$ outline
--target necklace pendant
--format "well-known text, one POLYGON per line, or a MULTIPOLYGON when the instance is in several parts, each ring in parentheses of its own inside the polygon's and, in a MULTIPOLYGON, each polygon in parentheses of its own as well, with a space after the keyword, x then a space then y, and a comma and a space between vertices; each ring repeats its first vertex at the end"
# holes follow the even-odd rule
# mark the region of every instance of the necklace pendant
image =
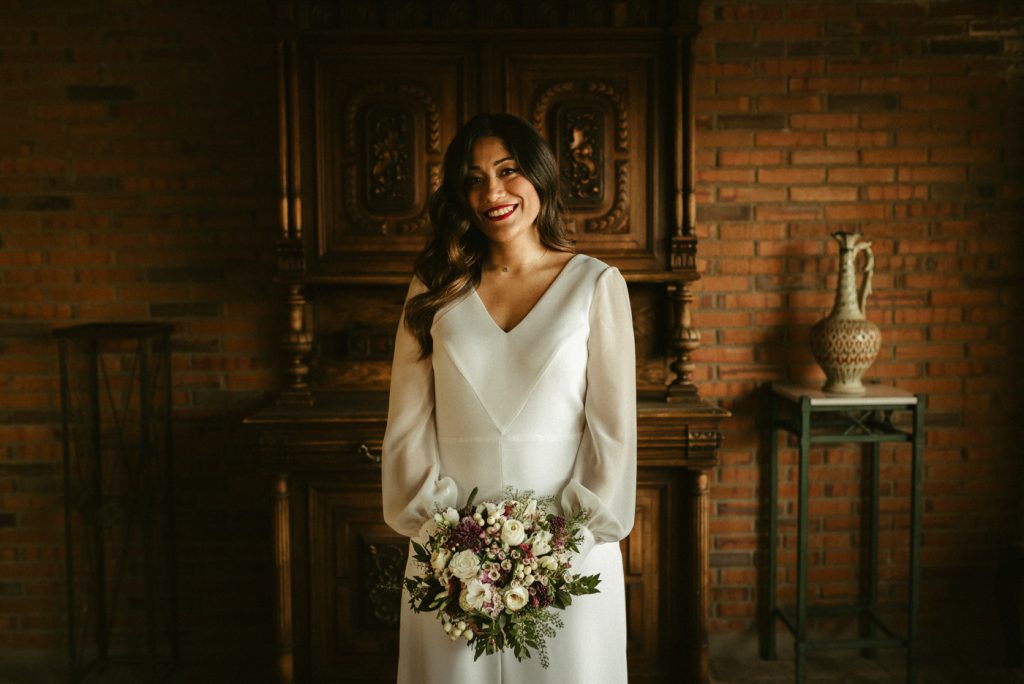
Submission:
POLYGON ((503 266, 502 269, 503 272, 508 272, 509 270, 510 269, 506 266, 503 266))

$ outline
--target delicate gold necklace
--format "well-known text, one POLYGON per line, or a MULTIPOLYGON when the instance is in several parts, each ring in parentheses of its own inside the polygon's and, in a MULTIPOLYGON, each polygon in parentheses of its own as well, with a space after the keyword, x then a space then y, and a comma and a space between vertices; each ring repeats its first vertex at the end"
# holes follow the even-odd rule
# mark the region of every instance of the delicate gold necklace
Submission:
MULTIPOLYGON (((520 270, 524 271, 538 264, 544 258, 550 250, 545 246, 541 255, 535 259, 523 265, 520 270)), ((505 273, 509 273, 509 266, 505 265, 499 266, 495 265, 494 268, 499 269, 505 273)))

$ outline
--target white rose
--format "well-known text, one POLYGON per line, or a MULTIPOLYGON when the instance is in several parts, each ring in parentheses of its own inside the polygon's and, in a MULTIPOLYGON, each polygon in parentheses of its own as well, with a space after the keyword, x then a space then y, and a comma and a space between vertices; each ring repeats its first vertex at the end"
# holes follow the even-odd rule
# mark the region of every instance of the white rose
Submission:
POLYGON ((442 516, 447 523, 451 525, 457 525, 460 520, 460 516, 457 510, 449 506, 444 512, 442 516))
POLYGON ((466 549, 454 555, 449 564, 451 571, 461 580, 467 581, 476 577, 480 568, 480 563, 475 553, 471 550, 466 549))
POLYGON ((437 573, 442 572, 451 559, 452 554, 450 550, 446 548, 441 548, 434 551, 431 558, 431 565, 437 573))
POLYGON ((534 556, 543 556, 551 552, 551 548, 550 543, 554 536, 548 531, 542 529, 535 533, 531 539, 531 549, 534 556))
POLYGON ((516 586, 505 593, 504 598, 505 606, 511 611, 517 611, 525 607, 529 599, 529 592, 524 586, 516 586))
POLYGON ((514 519, 510 519, 505 521, 501 531, 501 541, 509 546, 516 546, 522 543, 525 539, 525 529, 522 522, 514 519))
POLYGON ((465 602, 472 610, 481 610, 483 604, 491 598, 491 587, 473 578, 466 586, 463 592, 465 598, 465 602))
POLYGON ((544 556, 540 561, 541 567, 548 571, 553 571, 557 570, 558 566, 558 562, 551 556, 544 556))

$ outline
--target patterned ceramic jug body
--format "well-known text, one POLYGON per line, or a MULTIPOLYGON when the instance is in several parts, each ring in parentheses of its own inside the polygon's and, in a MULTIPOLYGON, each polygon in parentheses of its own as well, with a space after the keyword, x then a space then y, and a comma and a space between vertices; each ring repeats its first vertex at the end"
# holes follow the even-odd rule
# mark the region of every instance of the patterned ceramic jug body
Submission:
POLYGON ((881 336, 878 327, 865 318, 866 301, 871 291, 874 260, 870 241, 860 241, 861 233, 836 232, 831 235, 840 244, 840 267, 834 306, 830 314, 813 327, 811 333, 811 344, 814 357, 825 373, 827 379, 823 389, 827 392, 850 395, 858 395, 866 392, 860 378, 874 361, 880 348, 881 336), (857 287, 856 258, 862 251, 866 257, 861 285, 857 287))

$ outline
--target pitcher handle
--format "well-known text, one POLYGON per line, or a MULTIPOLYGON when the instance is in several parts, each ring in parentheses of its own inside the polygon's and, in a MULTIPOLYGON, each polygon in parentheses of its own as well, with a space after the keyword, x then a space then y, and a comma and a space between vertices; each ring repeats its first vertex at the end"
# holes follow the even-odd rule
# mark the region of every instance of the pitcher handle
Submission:
POLYGON ((863 271, 863 277, 858 298, 858 306, 862 315, 865 315, 867 298, 872 293, 872 279, 875 260, 871 248, 871 242, 863 242, 856 246, 856 251, 863 251, 866 255, 867 259, 863 271))

